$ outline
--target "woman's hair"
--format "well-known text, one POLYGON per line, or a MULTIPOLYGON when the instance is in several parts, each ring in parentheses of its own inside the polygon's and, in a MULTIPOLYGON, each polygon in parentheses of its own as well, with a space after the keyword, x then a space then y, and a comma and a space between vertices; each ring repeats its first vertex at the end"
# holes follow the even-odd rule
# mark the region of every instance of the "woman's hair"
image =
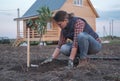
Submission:
POLYGON ((74 18, 74 13, 69 13, 68 16, 69 14, 69 18, 70 20, 73 16, 74 18))
POLYGON ((53 17, 56 22, 63 21, 67 18, 68 20, 69 16, 68 13, 65 11, 58 11, 55 15, 54 17, 53 17))

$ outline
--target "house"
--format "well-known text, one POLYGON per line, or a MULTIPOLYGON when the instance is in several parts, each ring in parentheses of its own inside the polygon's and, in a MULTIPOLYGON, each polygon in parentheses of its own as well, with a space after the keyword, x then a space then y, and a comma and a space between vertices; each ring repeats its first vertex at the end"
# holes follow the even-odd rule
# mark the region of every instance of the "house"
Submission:
MULTIPOLYGON (((50 7, 48 8, 54 12, 54 13, 59 10, 64 10, 68 12, 69 13, 74 13, 75 16, 78 16, 82 18, 87 19, 85 20, 89 22, 88 23, 92 26, 95 31, 96 29, 96 18, 100 16, 97 13, 90 0, 36 0, 35 2, 22 17, 14 19, 18 22, 16 23, 19 24, 19 21, 23 21, 23 32, 20 32, 20 29, 18 25, 17 26, 17 38, 13 45, 16 46, 23 41, 27 41, 27 30, 26 21, 29 19, 33 19, 33 20, 37 18, 38 18, 38 14, 36 10, 37 10, 41 7, 45 6, 50 7), (21 35, 22 33, 22 37, 21 35)), ((58 25, 53 22, 52 23, 48 23, 47 29, 47 33, 42 37, 42 41, 58 41, 60 33, 60 29, 59 29, 58 25)), ((40 39, 40 37, 38 33, 37 34, 37 30, 34 30, 30 29, 30 41, 39 41, 40 39)))

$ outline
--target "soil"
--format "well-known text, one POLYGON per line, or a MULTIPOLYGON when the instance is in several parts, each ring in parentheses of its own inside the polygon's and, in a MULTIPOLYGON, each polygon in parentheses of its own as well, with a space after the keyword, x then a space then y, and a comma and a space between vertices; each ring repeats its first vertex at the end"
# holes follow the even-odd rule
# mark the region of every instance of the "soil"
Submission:
POLYGON ((37 67, 32 67, 28 68, 26 67, 27 53, 27 47, 23 46, 19 47, 13 47, 10 45, 2 45, 1 43, 0 48, 0 81, 120 81, 120 44, 103 44, 103 48, 102 49, 98 54, 88 56, 91 58, 91 57, 100 58, 98 57, 105 58, 103 57, 111 58, 115 58, 117 57, 119 59, 91 59, 88 64, 84 66, 77 65, 79 66, 72 69, 68 69, 67 67, 68 57, 65 56, 61 54, 60 55, 58 58, 59 59, 54 60, 50 63, 45 64, 41 65, 39 64, 47 58, 50 57, 54 50, 56 46, 57 45, 41 46, 31 46, 30 50, 31 58, 31 64, 36 64, 39 66, 37 67))

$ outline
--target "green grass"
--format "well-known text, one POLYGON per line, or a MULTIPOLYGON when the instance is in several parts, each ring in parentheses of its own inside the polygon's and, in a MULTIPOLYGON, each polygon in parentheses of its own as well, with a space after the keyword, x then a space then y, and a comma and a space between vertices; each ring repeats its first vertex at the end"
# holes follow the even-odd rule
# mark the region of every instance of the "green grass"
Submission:
POLYGON ((111 42, 108 44, 120 44, 120 37, 115 37, 115 36, 112 38, 109 36, 105 37, 100 38, 104 41, 107 40, 111 42))
POLYGON ((110 40, 110 44, 120 44, 120 40, 114 39, 112 40, 110 40))

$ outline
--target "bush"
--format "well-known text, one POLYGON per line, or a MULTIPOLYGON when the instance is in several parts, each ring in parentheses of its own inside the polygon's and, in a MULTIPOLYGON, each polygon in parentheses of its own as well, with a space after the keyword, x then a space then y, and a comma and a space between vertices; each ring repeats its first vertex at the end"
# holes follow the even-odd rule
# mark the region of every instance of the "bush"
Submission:
POLYGON ((41 42, 36 41, 32 41, 31 40, 30 45, 37 45, 41 42))
POLYGON ((0 37, 0 44, 10 44, 10 39, 7 37, 0 37))

